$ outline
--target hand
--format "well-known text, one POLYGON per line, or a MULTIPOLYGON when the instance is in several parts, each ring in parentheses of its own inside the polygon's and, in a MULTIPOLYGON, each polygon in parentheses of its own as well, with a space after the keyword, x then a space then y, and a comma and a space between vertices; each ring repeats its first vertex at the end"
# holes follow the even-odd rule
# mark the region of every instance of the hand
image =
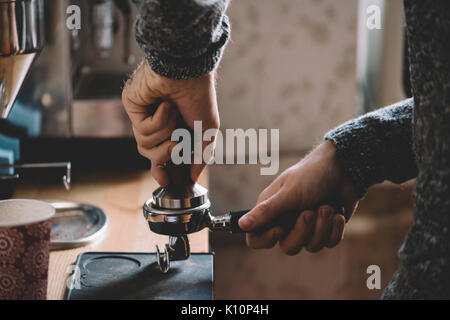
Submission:
POLYGON ((279 241, 281 249, 289 255, 295 255, 304 247, 311 252, 320 251, 324 246, 333 247, 342 239, 345 222, 349 220, 354 211, 359 200, 350 181, 344 175, 336 157, 336 150, 332 142, 326 140, 301 161, 285 171, 268 187, 261 193, 257 201, 257 206, 239 220, 240 228, 247 232, 247 245, 253 248, 271 248, 279 241), (323 203, 332 203, 345 209, 337 215, 332 207, 323 203), (317 210, 311 209, 320 206, 317 210))
MULTIPOLYGON (((130 118, 139 153, 152 161, 151 174, 161 186, 166 186, 170 181, 164 164, 171 159, 171 150, 178 143, 169 140, 180 116, 188 126, 193 129, 194 121, 202 121, 202 131, 209 129, 218 129, 220 124, 216 98, 214 74, 210 74, 197 78, 186 80, 176 80, 163 77, 155 73, 145 60, 134 73, 123 89, 122 100, 126 111, 130 118), (151 110, 155 105, 159 104, 157 111, 151 110)), ((204 168, 206 164, 191 164, 191 180, 196 181, 204 168)), ((213 142, 203 142, 203 147, 213 142)))

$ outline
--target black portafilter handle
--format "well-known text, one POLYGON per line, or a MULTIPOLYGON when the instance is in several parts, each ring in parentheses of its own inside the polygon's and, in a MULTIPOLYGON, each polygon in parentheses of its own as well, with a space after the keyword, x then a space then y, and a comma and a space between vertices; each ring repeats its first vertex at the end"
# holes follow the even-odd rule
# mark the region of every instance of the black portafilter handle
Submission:
MULTIPOLYGON (((233 234, 241 233, 245 233, 247 231, 244 231, 240 228, 238 223, 240 218, 246 214, 247 213, 251 211, 252 210, 243 210, 241 211, 232 211, 227 214, 228 216, 229 214, 230 220, 229 218, 230 224, 228 230, 233 234)), ((292 225, 295 224, 295 221, 292 221, 292 218, 286 217, 280 217, 277 221, 276 223, 283 227, 287 229, 292 225)))
POLYGON ((251 210, 244 210, 240 211, 232 211, 228 214, 230 214, 230 229, 231 233, 235 234, 240 233, 245 233, 239 226, 238 222, 240 218, 250 211, 251 210))

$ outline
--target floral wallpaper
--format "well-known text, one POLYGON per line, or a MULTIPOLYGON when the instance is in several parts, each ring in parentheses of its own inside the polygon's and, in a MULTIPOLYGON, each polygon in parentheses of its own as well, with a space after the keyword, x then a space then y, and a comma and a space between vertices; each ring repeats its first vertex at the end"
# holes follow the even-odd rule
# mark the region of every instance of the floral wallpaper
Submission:
POLYGON ((218 92, 223 128, 280 128, 280 150, 308 149, 328 129, 355 115, 356 79, 355 73, 357 6, 357 0, 334 1, 330 0, 242 0, 232 2, 228 10, 232 26, 232 39, 226 51, 219 71, 218 92))

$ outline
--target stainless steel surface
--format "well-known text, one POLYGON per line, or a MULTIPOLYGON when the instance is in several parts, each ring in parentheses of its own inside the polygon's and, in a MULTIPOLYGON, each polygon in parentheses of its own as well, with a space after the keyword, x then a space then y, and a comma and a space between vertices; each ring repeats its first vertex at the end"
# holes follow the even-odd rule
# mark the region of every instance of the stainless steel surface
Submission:
POLYGON ((162 273, 167 273, 170 268, 170 263, 169 250, 167 249, 168 245, 167 243, 166 246, 166 250, 165 250, 161 252, 158 245, 156 245, 156 252, 157 260, 159 268, 162 273))
POLYGON ((76 0, 74 1, 89 18, 85 20, 88 26, 77 31, 77 40, 83 44, 78 50, 73 50, 69 57, 73 72, 70 78, 69 83, 72 93, 69 99, 69 107, 71 111, 71 129, 70 136, 76 137, 105 138, 133 137, 128 115, 124 112, 121 100, 121 89, 128 76, 136 66, 133 56, 143 56, 138 46, 134 40, 134 30, 130 27, 137 12, 130 0, 76 0))
POLYGON ((202 205, 198 207, 186 209, 166 209, 158 207, 155 203, 153 197, 152 199, 147 200, 143 209, 144 216, 148 222, 151 230, 156 233, 168 235, 174 235, 189 234, 197 232, 201 230, 207 226, 204 217, 208 215, 210 204, 209 199, 202 205))
POLYGON ((114 44, 113 23, 113 10, 114 8, 112 0, 100 0, 96 1, 91 1, 92 9, 92 19, 91 23, 93 28, 93 44, 96 56, 102 59, 105 59, 109 57, 114 44))
POLYGON ((11 180, 18 179, 19 177, 19 175, 17 174, 14 174, 10 175, 0 175, 0 180, 11 180))
MULTIPOLYGON (((66 190, 70 190, 71 184, 71 162, 57 162, 53 163, 41 163, 19 164, 0 164, 0 168, 4 168, 25 169, 33 169, 54 168, 66 168, 66 174, 62 178, 63 183, 66 189, 66 190)), ((19 178, 19 174, 15 174, 11 176, 0 176, 0 179, 14 179, 19 178)))
POLYGON ((213 231, 226 231, 230 232, 231 220, 231 215, 227 214, 219 216, 213 216, 209 211, 208 218, 208 227, 213 231))
MULTIPOLYGON (((51 138, 132 138, 132 132, 129 120, 121 104, 121 87, 136 66, 136 62, 144 55, 135 41, 132 27, 137 11, 131 0, 44 0, 31 0, 31 2, 42 2, 44 9, 40 14, 44 16, 45 26, 40 39, 45 37, 44 48, 17 96, 15 107, 17 111, 7 120, 25 132, 28 137, 51 138), (79 6, 81 14, 81 29, 68 29, 66 22, 73 14, 66 13, 67 8, 72 5, 79 6)), ((0 39, 6 39, 5 35, 10 36, 2 26, 7 22, 2 17, 9 17, 6 8, 12 6, 11 2, 2 1, 0 6, 1 14, 0 39)), ((6 105, 6 87, 3 83, 0 87, 0 105, 6 105)), ((31 64, 33 57, 21 55, 28 58, 22 64, 31 64)), ((11 130, 11 135, 15 134, 16 130, 11 130)), ((21 76, 25 77, 26 71, 21 76)))
POLYGON ((174 237, 170 236, 169 239, 169 243, 165 245, 165 251, 160 251, 159 247, 160 246, 156 245, 156 250, 157 260, 161 273, 167 273, 170 268, 170 263, 174 261, 180 261, 188 259, 190 256, 190 248, 189 241, 186 235, 178 237, 174 237))
POLYGON ((97 240, 105 233, 108 223, 108 219, 104 211, 97 207, 85 204, 62 201, 48 201, 56 210, 56 214, 53 219, 53 223, 51 237, 51 250, 69 249, 84 246, 97 240))
POLYGON ((208 196, 208 190, 200 185, 196 184, 194 185, 188 185, 184 188, 176 187, 170 192, 171 188, 159 188, 154 192, 152 197, 146 201, 143 207, 143 214, 153 232, 164 235, 169 235, 169 244, 164 245, 166 249, 162 250, 156 245, 157 259, 161 272, 165 273, 169 270, 171 261, 184 260, 190 256, 187 234, 195 233, 205 228, 209 228, 213 231, 232 231, 231 224, 231 213, 220 216, 213 216, 210 211, 210 202, 208 196))
MULTIPOLYGON (((209 200, 202 205, 201 206, 187 209, 170 209, 170 210, 158 207, 155 203, 152 197, 145 202, 144 207, 144 215, 146 219, 150 215, 149 219, 156 219, 157 222, 158 216, 162 216, 173 217, 175 220, 177 216, 181 216, 200 211, 204 211, 210 208, 210 204, 209 200)), ((164 219, 160 221, 165 221, 164 219)))
POLYGON ((172 209, 184 209, 195 208, 203 205, 208 202, 208 193, 207 189, 197 183, 193 185, 179 186, 173 187, 169 186, 165 188, 161 187, 157 189, 153 192, 153 199, 155 204, 157 208, 172 209))
POLYGON ((0 104, 0 118, 7 118, 15 101, 23 82, 39 52, 42 48, 44 35, 43 28, 43 4, 42 0, 11 0, 9 1, 0 1, 0 104))
POLYGON ((209 228, 212 231, 224 231, 231 232, 231 214, 227 213, 223 215, 215 216, 211 214, 209 200, 199 207, 194 208, 173 210, 160 208, 156 205, 153 198, 147 200, 143 207, 143 214, 152 231, 158 233, 158 230, 165 230, 159 234, 172 235, 180 235, 180 230, 185 234, 195 233, 205 228, 209 228))
POLYGON ((358 113, 363 114, 405 98, 402 82, 403 74, 404 27, 403 0, 359 0, 357 47, 357 61, 358 113), (367 11, 370 7, 375 8, 379 8, 381 29, 367 27, 369 17, 376 13, 367 11))

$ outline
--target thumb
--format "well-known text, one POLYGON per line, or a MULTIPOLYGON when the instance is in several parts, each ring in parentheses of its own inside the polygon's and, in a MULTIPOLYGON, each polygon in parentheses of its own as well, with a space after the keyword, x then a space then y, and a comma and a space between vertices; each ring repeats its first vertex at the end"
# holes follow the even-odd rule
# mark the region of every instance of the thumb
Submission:
POLYGON ((272 222, 279 216, 284 214, 289 209, 285 194, 286 193, 281 190, 267 199, 259 203, 248 213, 242 217, 239 221, 239 226, 242 230, 247 232, 259 229, 265 227, 272 222))

